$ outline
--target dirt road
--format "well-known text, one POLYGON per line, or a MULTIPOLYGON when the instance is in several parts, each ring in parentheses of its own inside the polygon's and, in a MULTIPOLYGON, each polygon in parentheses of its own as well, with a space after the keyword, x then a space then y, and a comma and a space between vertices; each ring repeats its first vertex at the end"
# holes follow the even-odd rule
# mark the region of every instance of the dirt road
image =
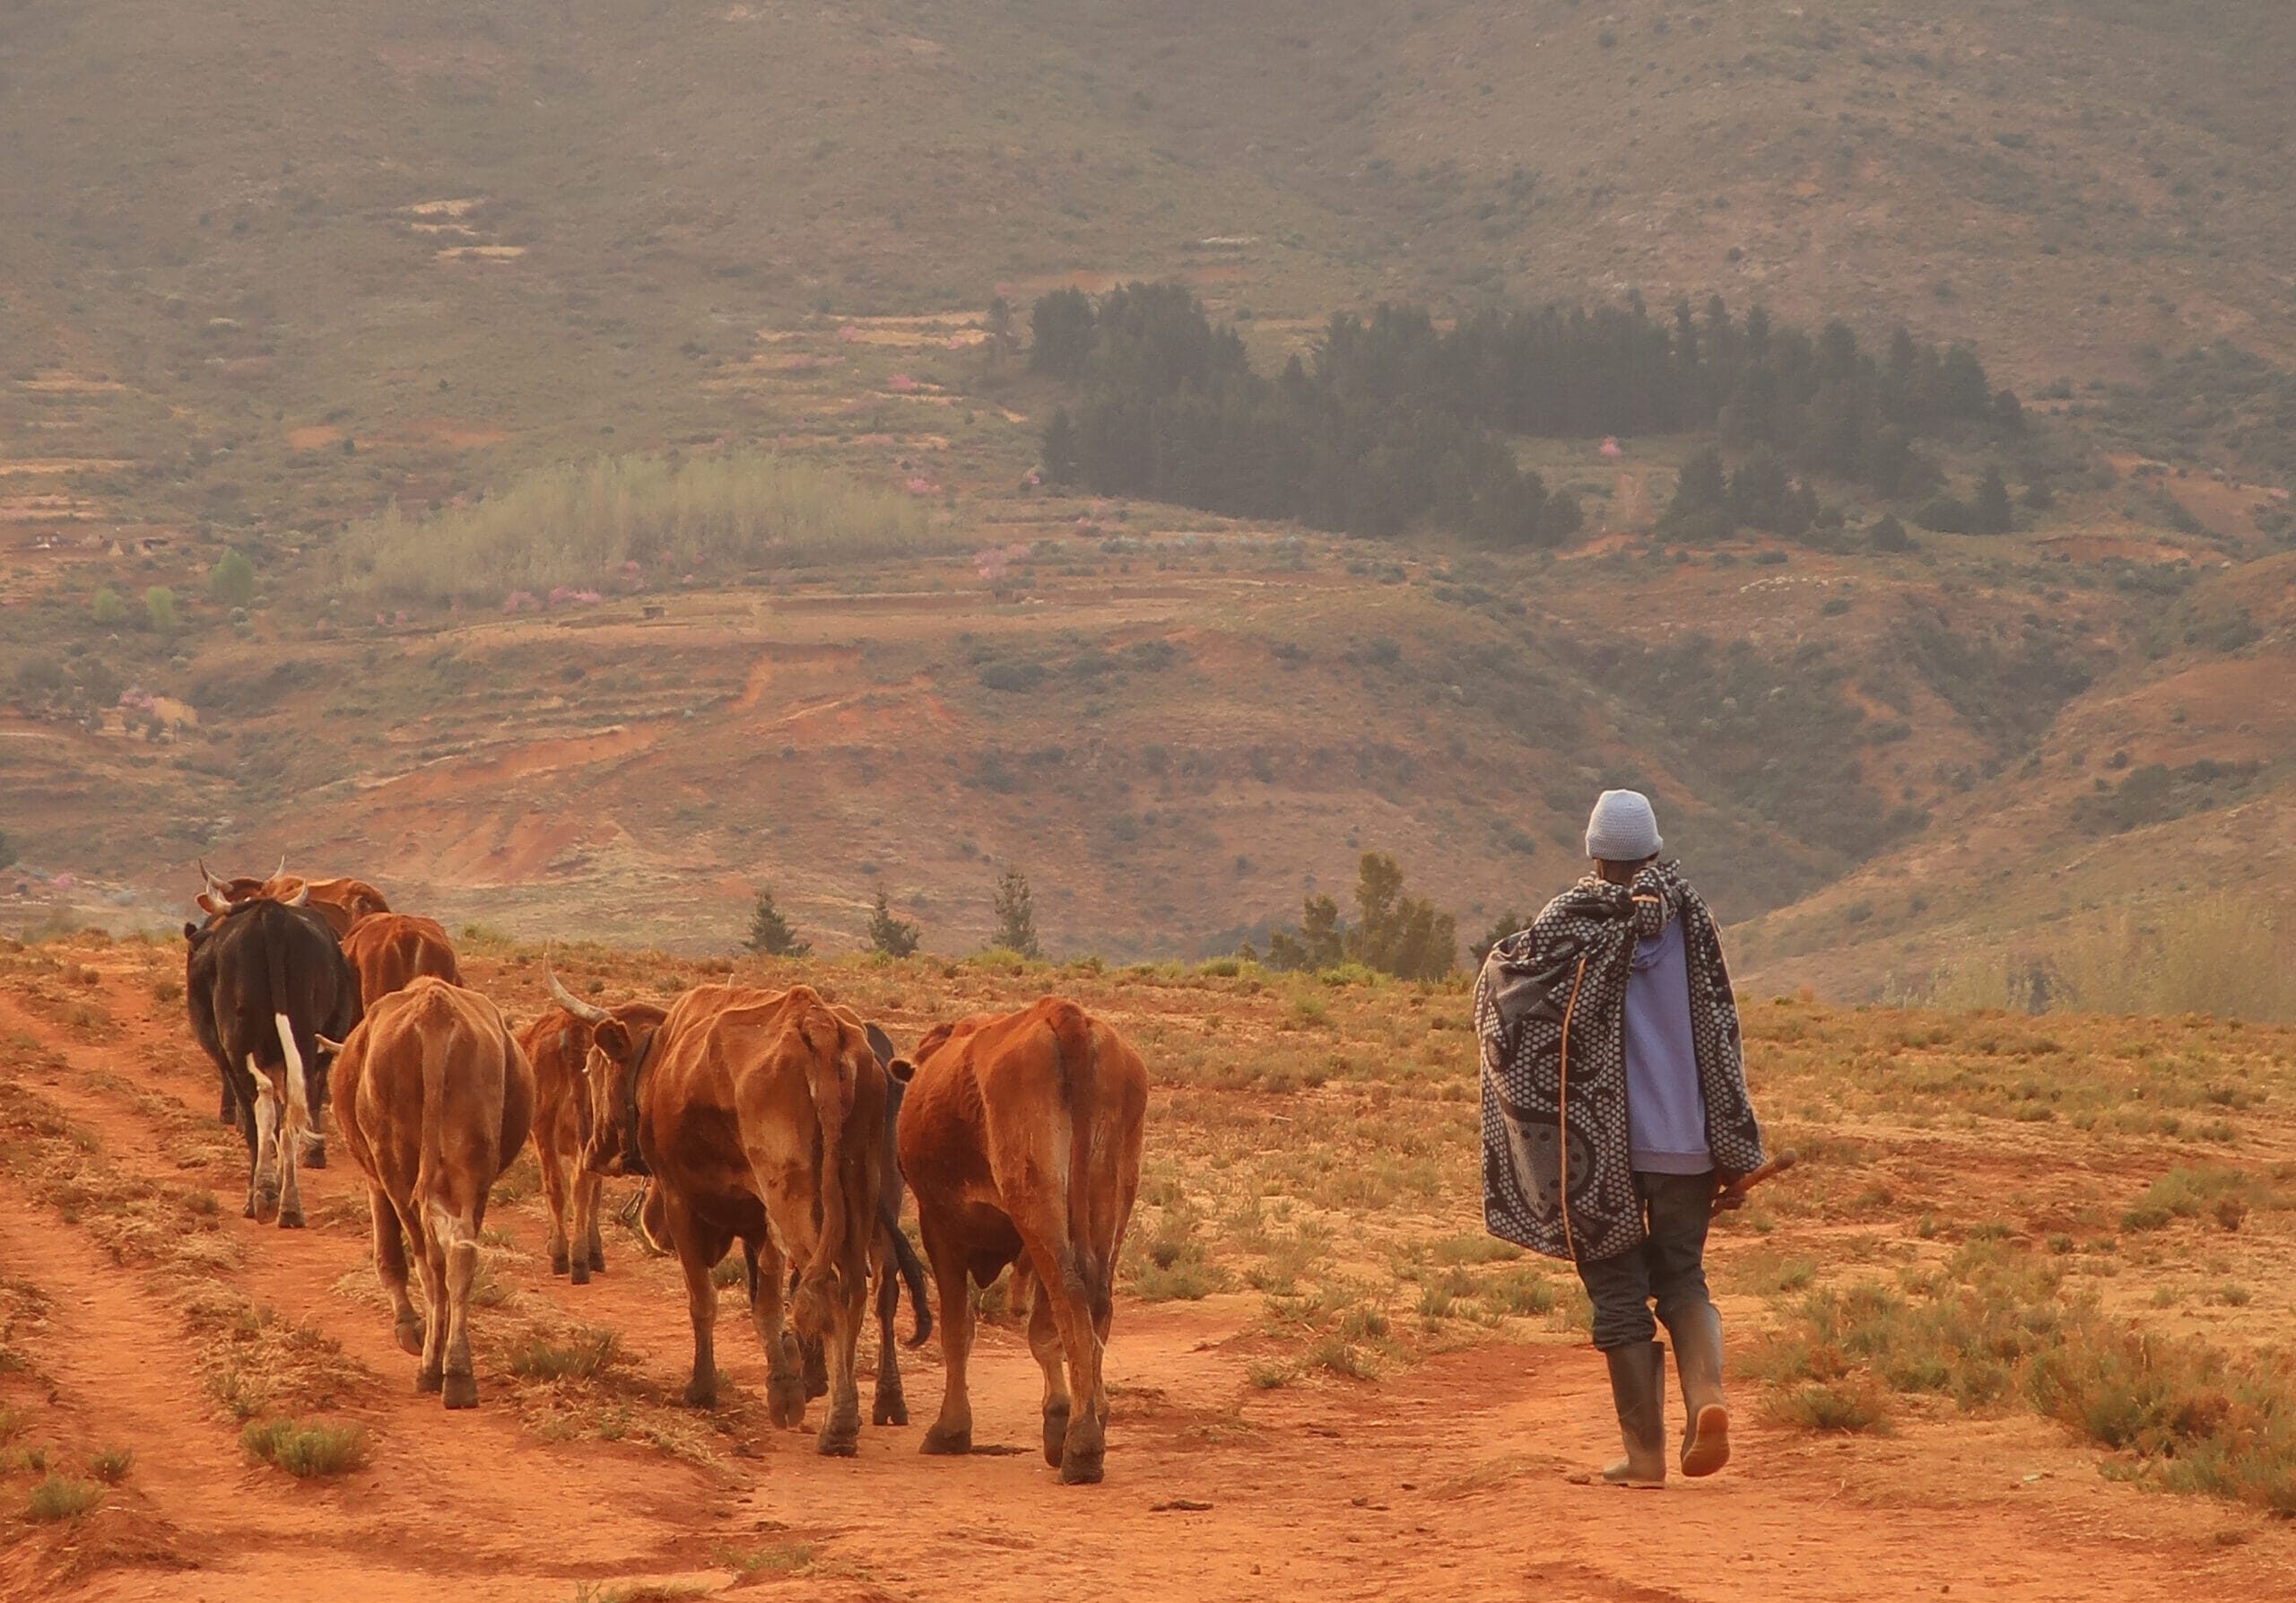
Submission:
MULTIPOLYGON (((115 1259, 71 1200, 17 1161, 0 1182, 0 1283, 41 1311, 10 1338, 27 1368, 8 1379, 19 1445, 39 1440, 57 1466, 103 1445, 133 1449, 133 1470, 80 1522, 0 1524, 0 1594, 98 1599, 630 1599, 743 1589, 806 1599, 1406 1597, 1610 1600, 1972 1597, 2026 1599, 2296 1597, 2296 1531, 2221 1505, 2113 1485, 2054 1427, 2029 1419, 1914 1424, 1891 1439, 1839 1440, 1766 1428, 1743 1408, 1738 1463, 1716 1480, 1637 1494, 1571 1481, 1617 1447, 1598 1361, 1577 1342, 1485 1343, 1364 1383, 1327 1380, 1262 1391, 1248 1372, 1266 1345, 1257 1296, 1119 1307, 1109 1369, 1117 1390, 1105 1485, 1061 1488, 1035 1453, 1037 1374, 1013 1331, 989 1329, 975 1369, 978 1453, 964 1462, 919 1457, 916 1446, 940 1394, 933 1349, 909 1357, 910 1426, 865 1430, 857 1460, 820 1459, 809 1435, 742 1423, 682 1456, 639 1440, 540 1428, 512 1396, 499 1321, 479 1331, 480 1409, 454 1416, 420 1397, 370 1288, 361 1187, 344 1162, 305 1179, 312 1229, 289 1233, 238 1218, 242 1172, 213 1139, 213 1075, 182 1032, 179 1002, 153 993, 152 959, 121 956, 83 982, 110 1015, 95 1040, 52 1005, 0 984, 0 1083, 40 1101, 109 1171, 214 1193, 217 1283, 337 1344, 358 1381, 331 1414, 365 1424, 373 1446, 366 1466, 338 1480, 302 1482, 246 1460, 169 1285, 115 1259)), ((576 1288, 548 1275, 538 1198, 491 1214, 500 1294, 615 1330, 651 1392, 672 1398, 691 1353, 673 1270, 616 1233, 604 1276, 576 1288)), ((733 1310, 719 1351, 738 1398, 761 1394, 764 1367, 733 1310)))

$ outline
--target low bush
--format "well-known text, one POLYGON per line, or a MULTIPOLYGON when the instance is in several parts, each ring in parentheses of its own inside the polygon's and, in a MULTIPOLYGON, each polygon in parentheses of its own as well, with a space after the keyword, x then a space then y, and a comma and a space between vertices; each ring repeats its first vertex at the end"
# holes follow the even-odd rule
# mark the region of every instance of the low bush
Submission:
POLYGON ((250 1422, 243 1428, 240 1443, 250 1459, 269 1464, 302 1479, 342 1475, 358 1468, 364 1460, 368 1445, 367 1433, 358 1424, 273 1418, 250 1422))
POLYGON ((31 1487, 24 1516, 32 1522, 49 1522, 76 1518, 96 1508, 106 1495, 103 1485, 51 1471, 31 1487))

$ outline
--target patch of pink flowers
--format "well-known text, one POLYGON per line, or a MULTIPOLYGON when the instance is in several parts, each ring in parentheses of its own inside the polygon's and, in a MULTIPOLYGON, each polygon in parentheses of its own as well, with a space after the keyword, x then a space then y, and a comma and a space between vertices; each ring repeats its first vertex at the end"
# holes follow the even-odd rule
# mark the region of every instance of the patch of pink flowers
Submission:
POLYGON ((500 608, 504 615, 513 615, 527 610, 539 610, 541 603, 530 591, 517 590, 507 595, 500 608))
POLYGON ((905 487, 909 493, 918 496, 928 496, 939 494, 944 487, 937 483, 923 476, 913 476, 907 480, 905 487))
POLYGON ((1601 457, 1607 461, 1615 461, 1622 457, 1622 449, 1615 437, 1606 437, 1601 441, 1598 450, 1601 457))
POLYGON ((888 388, 898 393, 911 393, 918 388, 918 381, 908 373, 894 373, 887 381, 888 388))

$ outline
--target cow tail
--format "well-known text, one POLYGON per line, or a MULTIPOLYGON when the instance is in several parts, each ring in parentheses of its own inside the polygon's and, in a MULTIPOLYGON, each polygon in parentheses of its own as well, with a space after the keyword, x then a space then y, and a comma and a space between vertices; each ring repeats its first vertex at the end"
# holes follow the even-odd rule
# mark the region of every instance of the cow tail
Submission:
POLYGON ((812 1094, 821 1135, 819 1197, 822 1225, 815 1251, 803 1270, 791 1311, 800 1337, 813 1337, 831 1329, 832 1281, 838 1275, 849 1229, 844 1177, 845 1134, 852 1107, 854 1083, 844 1055, 842 1024, 816 1002, 809 1002, 796 1026, 807 1045, 812 1094))
POLYGON ((418 1202, 430 1195, 433 1188, 445 1180, 444 1108, 447 1073, 446 1054, 453 1029, 441 995, 433 989, 425 992, 416 1003, 419 1016, 413 1021, 422 1044, 422 1107, 415 1194, 418 1202))
POLYGON ((268 999, 281 1050, 286 1088, 286 1132, 298 1137, 311 1127, 311 1099, 307 1080, 307 1065, 295 1037, 295 1026, 288 1010, 289 989, 286 960, 286 944, 274 920, 262 928, 267 971, 268 999))
POLYGON ((1107 1319, 1112 1301, 1112 1264, 1103 1261, 1099 1232, 1093 1227, 1092 1205, 1098 1128, 1096 1053, 1091 1020, 1074 1002, 1054 1002, 1048 1021, 1055 1038, 1069 1133, 1066 1208, 1070 1237, 1071 1261, 1063 1269, 1071 1278, 1070 1294, 1098 1320, 1107 1319))
POLYGON ((906 1345, 912 1349, 921 1347, 931 1336, 933 1321, 923 1265, 900 1227, 891 1197, 881 1204, 882 1224, 889 1237, 890 1247, 900 1278, 906 1285, 912 1308, 914 1326, 913 1332, 906 1345))

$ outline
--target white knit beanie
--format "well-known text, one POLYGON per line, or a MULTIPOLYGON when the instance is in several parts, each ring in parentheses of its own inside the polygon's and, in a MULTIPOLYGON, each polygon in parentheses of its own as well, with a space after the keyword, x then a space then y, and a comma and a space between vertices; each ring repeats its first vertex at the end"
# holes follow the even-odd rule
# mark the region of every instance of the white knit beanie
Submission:
POLYGON ((1617 863, 1634 863, 1657 855, 1664 847, 1650 801, 1639 792, 1613 788, 1601 794, 1590 815, 1585 840, 1586 852, 1591 859, 1617 863))

